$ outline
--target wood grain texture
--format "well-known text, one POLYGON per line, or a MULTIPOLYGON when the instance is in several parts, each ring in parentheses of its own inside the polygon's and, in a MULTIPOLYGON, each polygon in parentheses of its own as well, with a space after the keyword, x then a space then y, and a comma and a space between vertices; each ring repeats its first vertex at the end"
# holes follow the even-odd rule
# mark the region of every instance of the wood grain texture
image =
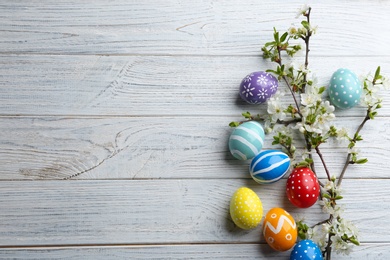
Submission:
MULTIPOLYGON (((10 56, 0 56, 0 115, 27 115, 31 116, 44 115, 87 115, 98 116, 148 115, 152 116, 169 115, 206 115, 228 115, 233 118, 240 116, 241 112, 250 110, 255 113, 265 113, 266 105, 256 106, 247 104, 239 98, 238 91, 241 80, 251 72, 276 67, 259 57, 193 57, 141 56, 132 57, 124 56, 26 56, 12 55, 10 56)), ((332 73, 340 67, 347 67, 362 76, 374 71, 381 64, 383 74, 390 74, 390 60, 370 57, 345 57, 341 60, 335 57, 313 57, 310 62, 313 73, 318 77, 318 84, 328 86, 332 73)), ((383 91, 384 107, 378 112, 383 116, 390 116, 389 91, 383 91)), ((341 111, 337 111, 338 115, 357 116, 364 114, 364 107, 341 111)), ((287 96, 282 100, 289 105, 294 101, 287 96)), ((286 89, 284 85, 280 83, 280 89, 286 89)))
MULTIPOLYGON (((251 231, 244 231, 236 227, 230 218, 228 211, 230 198, 236 189, 244 185, 253 189, 263 201, 263 206, 266 212, 273 207, 283 207, 296 218, 304 216, 309 225, 327 218, 318 205, 308 209, 299 209, 291 205, 285 195, 285 180, 265 187, 248 180, 193 180, 145 180, 95 181, 42 181, 36 182, 0 181, 0 244, 4 246, 59 245, 81 245, 152 244, 231 243, 265 243, 260 233, 261 225, 251 231)), ((354 221, 360 230, 360 241, 366 243, 389 243, 390 230, 384 227, 390 226, 390 219, 387 217, 390 203, 390 180, 377 180, 363 179, 344 182, 345 196, 342 202, 347 207, 343 217, 354 221)))
MULTIPOLYGON (((261 259, 284 260, 288 259, 290 252, 278 252, 272 251, 268 245, 262 244, 236 244, 232 245, 226 244, 214 244, 210 245, 163 245, 141 246, 121 246, 111 247, 107 246, 91 247, 32 248, 4 249, 0 249, 0 259, 7 259, 11 258, 16 260, 20 259, 27 260, 66 259, 129 259, 150 259, 157 260, 168 259, 172 260, 189 259, 209 260, 219 259, 223 260, 228 259, 261 259)), ((381 244, 377 243, 366 243, 359 246, 350 256, 337 256, 337 259, 351 259, 362 260, 366 259, 375 260, 380 260, 390 257, 389 248, 390 244, 386 243, 381 244)))
MULTIPOLYGON (((228 127, 229 117, 193 117, 189 118, 179 117, 97 118, 60 118, 56 117, 32 118, 21 118, 0 118, 0 166, 0 179, 6 180, 21 179, 103 179, 198 178, 208 179, 249 178, 248 167, 249 162, 244 162, 234 159, 228 149, 228 139, 232 129, 228 127)), ((373 121, 369 121, 361 133, 364 139, 356 145, 362 150, 360 156, 369 158, 369 162, 363 166, 351 164, 345 178, 389 178, 383 171, 387 166, 387 159, 390 155, 390 150, 382 144, 389 141, 390 121, 388 117, 379 117, 373 121)), ((345 159, 347 143, 339 144, 333 140, 323 145, 322 151, 332 173, 340 173, 345 159)), ((349 128, 352 133, 363 119, 355 117, 345 117, 335 121, 335 125, 349 128)), ((267 135, 264 149, 279 148, 272 145, 272 135, 267 135)), ((326 177, 322 167, 318 167, 317 174, 321 177, 326 177)), ((297 139, 297 147, 303 147, 302 140, 297 139)), ((318 157, 314 156, 318 165, 320 164, 318 157)))
MULTIPOLYGON (((298 19, 294 20, 297 9, 306 1, 297 0, 291 1, 267 1, 260 3, 255 0, 222 2, 213 0, 195 1, 185 1, 171 0, 162 2, 157 0, 141 2, 135 1, 53 1, 36 1, 14 1, 1 3, 2 14, 0 21, 2 53, 22 53, 55 54, 73 53, 92 54, 167 54, 172 55, 257 55, 263 43, 262 39, 269 39, 273 27, 286 30, 290 27, 292 22, 299 23, 298 19)), ((390 9, 388 1, 332 1, 321 3, 310 1, 313 7, 313 22, 319 26, 321 32, 316 39, 312 41, 313 55, 327 56, 331 55, 344 56, 351 55, 376 56, 389 55, 381 50, 387 50, 387 44, 390 40, 390 30, 388 14, 390 9)))

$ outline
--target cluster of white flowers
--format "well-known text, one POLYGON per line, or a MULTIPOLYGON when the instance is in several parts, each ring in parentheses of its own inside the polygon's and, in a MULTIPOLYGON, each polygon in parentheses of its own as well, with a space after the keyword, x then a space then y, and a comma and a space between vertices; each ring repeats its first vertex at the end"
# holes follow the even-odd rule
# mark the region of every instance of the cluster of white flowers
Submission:
MULTIPOLYGON (((301 37, 302 36, 307 36, 308 34, 308 30, 309 30, 311 34, 315 34, 317 32, 318 26, 314 26, 311 24, 307 23, 307 26, 297 26, 294 24, 289 28, 288 32, 290 36, 295 38, 296 39, 301 37)), ((299 8, 297 12, 296 18, 298 18, 303 15, 304 16, 306 16, 308 14, 310 7, 306 4, 299 8)))
POLYGON ((361 97, 361 103, 369 107, 373 107, 381 103, 382 102, 382 98, 379 94, 381 88, 383 88, 387 90, 390 89, 390 79, 382 77, 383 78, 377 79, 376 78, 375 83, 374 85, 372 80, 374 77, 370 74, 369 73, 366 77, 362 77, 362 82, 364 82, 363 93, 361 97))
MULTIPOLYGON (((351 252, 354 243, 358 243, 357 240, 358 234, 358 230, 352 222, 345 219, 340 216, 343 210, 339 205, 332 203, 330 199, 323 197, 322 201, 319 203, 323 205, 323 212, 334 215, 330 220, 326 222, 309 229, 307 233, 308 237, 314 241, 318 244, 322 251, 326 250, 329 238, 331 236, 332 245, 338 254, 343 254, 347 255, 351 252)), ((328 182, 327 182, 324 188, 329 193, 333 193, 333 198, 340 196, 341 192, 340 188, 336 186, 335 181, 333 180, 328 182)))
POLYGON ((325 196, 323 196, 321 201, 319 201, 319 204, 323 206, 323 212, 326 213, 331 214, 335 218, 339 217, 343 212, 343 210, 344 210, 342 206, 334 203, 333 199, 340 196, 342 191, 336 184, 335 181, 331 180, 332 181, 328 181, 324 186, 324 189, 329 193, 327 194, 332 194, 331 198, 329 198, 325 196))
POLYGON ((301 122, 296 124, 296 128, 302 133, 306 133, 306 132, 318 134, 324 136, 330 131, 331 122, 335 117, 334 113, 335 107, 331 105, 329 101, 322 101, 321 91, 318 87, 314 86, 307 85, 305 93, 301 94, 301 104, 303 105, 300 110, 303 117, 301 122))
MULTIPOLYGON (((298 26, 294 24, 292 24, 290 28, 288 30, 288 34, 295 39, 296 39, 302 36, 306 36, 308 33, 308 29, 303 26, 298 26)), ((309 30, 311 33, 312 34, 316 34, 317 30, 318 30, 318 26, 316 25, 317 26, 310 25, 309 30)))
POLYGON ((367 87, 364 87, 363 90, 363 94, 361 97, 361 103, 362 103, 369 107, 375 106, 377 104, 381 103, 382 99, 380 95, 378 94, 380 89, 380 85, 379 84, 375 84, 375 85, 370 81, 366 80, 365 83, 367 87))

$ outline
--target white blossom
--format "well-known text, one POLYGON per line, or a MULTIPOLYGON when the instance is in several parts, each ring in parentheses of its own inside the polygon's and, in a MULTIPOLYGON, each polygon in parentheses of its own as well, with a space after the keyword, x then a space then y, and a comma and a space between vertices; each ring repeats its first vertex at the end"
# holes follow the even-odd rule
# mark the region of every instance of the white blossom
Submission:
POLYGON ((356 147, 352 147, 352 148, 348 150, 348 153, 357 155, 358 154, 360 153, 360 149, 356 147))
POLYGON ((318 26, 316 26, 318 25, 314 26, 310 24, 310 32, 311 30, 312 34, 316 34, 318 29, 318 26))
POLYGON ((348 130, 344 127, 343 127, 339 129, 338 128, 336 135, 337 133, 337 137, 336 137, 338 141, 343 142, 349 140, 348 134, 348 130))
POLYGON ((325 100, 327 101, 321 103, 321 105, 325 112, 329 114, 333 112, 334 112, 335 108, 333 105, 332 106, 328 100, 325 100))
POLYGON ((358 230, 356 226, 350 221, 345 219, 341 219, 340 221, 337 221, 338 229, 339 233, 342 235, 346 234, 349 237, 357 237, 358 235, 358 230))
POLYGON ((335 249, 336 253, 340 254, 349 255, 352 250, 352 247, 353 245, 343 240, 340 235, 337 234, 331 237, 332 244, 335 249))
POLYGON ((288 30, 288 34, 293 37, 297 35, 298 31, 296 27, 295 26, 291 26, 288 30))
POLYGON ((275 126, 274 129, 275 130, 280 133, 287 136, 291 136, 292 135, 292 131, 291 131, 290 127, 288 127, 284 125, 279 124, 275 126))
POLYGON ((313 132, 315 132, 323 135, 323 136, 329 131, 330 127, 330 123, 335 117, 336 116, 332 113, 329 114, 327 113, 321 115, 317 115, 315 123, 312 126, 313 132))
POLYGON ((361 103, 365 104, 367 106, 373 106, 383 101, 382 100, 382 99, 378 92, 380 91, 380 86, 383 85, 383 80, 381 84, 373 84, 370 80, 366 80, 369 76, 366 77, 365 81, 366 87, 363 88, 363 93, 361 96, 361 103))
POLYGON ((382 82, 382 86, 387 90, 389 90, 390 88, 390 79, 388 78, 383 78, 382 82))
POLYGON ((300 68, 301 64, 300 66, 297 62, 293 61, 292 61, 288 63, 287 62, 286 67, 287 69, 294 68, 292 69, 297 70, 297 68, 300 68))
POLYGON ((306 87, 306 91, 300 95, 301 97, 301 104, 305 106, 310 107, 314 106, 318 103, 317 102, 322 100, 321 95, 320 93, 319 95, 319 91, 318 87, 314 86, 307 85, 306 87))
POLYGON ((267 103, 268 106, 267 109, 268 114, 271 115, 271 122, 276 122, 279 120, 284 120, 286 117, 280 98, 285 94, 282 92, 277 91, 274 96, 269 99, 267 103))
POLYGON ((296 18, 298 18, 302 15, 305 15, 309 9, 310 7, 309 5, 305 4, 303 6, 298 9, 297 13, 296 18))
POLYGON ((269 134, 273 132, 273 130, 271 120, 270 118, 266 118, 268 119, 264 120, 264 130, 266 134, 269 134))

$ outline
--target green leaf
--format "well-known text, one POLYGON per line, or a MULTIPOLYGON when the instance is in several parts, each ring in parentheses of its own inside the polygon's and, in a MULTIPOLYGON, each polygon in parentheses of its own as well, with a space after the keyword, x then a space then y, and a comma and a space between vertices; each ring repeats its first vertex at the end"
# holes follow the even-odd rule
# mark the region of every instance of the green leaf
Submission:
POLYGON ((284 42, 286 39, 288 35, 288 32, 286 32, 281 36, 280 41, 280 42, 284 42))
POLYGON ((356 161, 355 162, 355 163, 360 164, 364 164, 368 162, 368 159, 366 158, 362 158, 364 159, 360 159, 356 161))
POLYGON ((248 119, 249 119, 253 118, 251 116, 251 114, 248 110, 247 112, 243 112, 242 115, 244 117, 248 119))
POLYGON ((357 141, 361 141, 364 139, 360 136, 362 135, 357 135, 356 137, 355 135, 355 140, 357 141))
POLYGON ((322 94, 326 89, 325 85, 324 87, 323 85, 319 90, 318 94, 322 94))
POLYGON ((272 45, 275 45, 275 42, 267 42, 264 46, 264 47, 268 47, 272 45))
POLYGON ((378 66, 378 68, 376 70, 375 74, 374 79, 380 79, 380 66, 378 66))
POLYGON ((351 237, 350 239, 349 237, 349 241, 354 244, 358 246, 360 245, 359 241, 354 237, 351 237))
POLYGON ((277 71, 271 69, 267 69, 269 70, 266 70, 266 72, 270 72, 275 74, 278 75, 277 71))
POLYGON ((369 113, 369 117, 372 121, 373 120, 377 113, 378 112, 371 112, 369 113))
POLYGON ((310 29, 310 24, 306 21, 305 20, 301 22, 302 26, 308 30, 310 29))
POLYGON ((306 158, 305 160, 308 164, 312 164, 313 162, 314 161, 310 158, 306 158))
POLYGON ((274 39, 277 46, 280 42, 279 41, 279 31, 278 33, 274 27, 274 39))
POLYGON ((335 200, 339 200, 344 199, 342 198, 344 197, 339 195, 335 197, 335 200))
POLYGON ((230 128, 231 127, 236 127, 240 125, 240 123, 238 122, 233 122, 235 121, 229 123, 230 128))

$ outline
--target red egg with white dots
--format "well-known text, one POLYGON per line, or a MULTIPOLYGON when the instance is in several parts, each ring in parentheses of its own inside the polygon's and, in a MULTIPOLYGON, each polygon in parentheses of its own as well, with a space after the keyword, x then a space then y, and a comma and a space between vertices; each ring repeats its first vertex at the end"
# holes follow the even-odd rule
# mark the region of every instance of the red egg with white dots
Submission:
POLYGON ((287 196, 290 202, 296 206, 300 208, 307 208, 315 204, 318 199, 320 192, 320 186, 317 178, 313 171, 309 168, 305 167, 295 168, 291 173, 287 181, 286 188, 287 196))

